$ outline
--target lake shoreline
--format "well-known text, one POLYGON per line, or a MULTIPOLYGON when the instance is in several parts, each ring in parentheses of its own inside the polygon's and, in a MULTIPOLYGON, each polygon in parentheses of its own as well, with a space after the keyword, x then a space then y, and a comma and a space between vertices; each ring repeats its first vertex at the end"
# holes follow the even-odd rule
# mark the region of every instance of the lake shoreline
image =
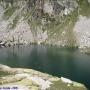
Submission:
POLYGON ((18 68, 12 68, 5 65, 1 65, 0 63, 0 72, 8 73, 8 75, 0 77, 0 87, 6 87, 11 85, 11 87, 14 86, 16 86, 20 88, 23 86, 24 88, 21 90, 25 90, 27 88, 27 89, 26 90, 53 90, 56 88, 55 85, 56 87, 59 83, 60 85, 60 87, 57 87, 57 89, 58 90, 62 89, 66 90, 72 88, 72 90, 79 90, 77 89, 82 90, 87 90, 85 86, 84 85, 70 80, 63 77, 59 78, 51 75, 45 74, 47 73, 42 73, 38 71, 32 69, 18 68), (26 86, 28 86, 28 88, 27 87, 26 86), (27 82, 29 83, 26 83, 27 82), (56 83, 57 81, 57 84, 56 83))
POLYGON ((13 45, 8 45, 8 46, 4 44, 0 44, 0 49, 3 48, 15 47, 18 46, 18 48, 22 46, 30 46, 34 45, 39 46, 46 46, 51 47, 62 48, 66 48, 70 49, 68 48, 73 49, 77 49, 82 53, 89 55, 90 55, 90 48, 89 47, 85 47, 81 48, 77 46, 65 46, 67 45, 63 46, 59 45, 47 44, 42 43, 40 44, 35 43, 32 43, 28 44, 17 44, 15 45, 11 44, 13 45))

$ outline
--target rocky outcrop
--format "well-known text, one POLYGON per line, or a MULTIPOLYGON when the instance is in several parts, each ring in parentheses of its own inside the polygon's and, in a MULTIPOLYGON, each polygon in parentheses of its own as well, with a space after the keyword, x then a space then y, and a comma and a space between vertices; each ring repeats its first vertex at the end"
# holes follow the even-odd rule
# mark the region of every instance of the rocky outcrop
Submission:
POLYGON ((86 48, 90 47, 90 19, 84 16, 79 16, 79 19, 76 24, 74 28, 74 32, 76 36, 77 40, 77 42, 80 48, 84 48, 88 47, 86 48))
POLYGON ((20 90, 55 90, 57 87, 57 90, 62 90, 60 89, 65 90, 87 90, 85 86, 84 85, 70 80, 63 77, 60 78, 56 77, 43 73, 30 69, 14 68, 9 67, 4 65, 0 65, 0 72, 4 72, 2 74, 6 72, 7 74, 7 69, 9 70, 8 73, 10 73, 10 74, 5 76, 1 76, 0 79, 0 88, 7 88, 7 87, 11 89, 12 88, 18 88, 20 90), (10 72, 13 72, 14 71, 18 71, 13 74, 10 72), (18 73, 19 72, 21 73, 18 73))
POLYGON ((87 1, 90 3, 90 0, 87 1))

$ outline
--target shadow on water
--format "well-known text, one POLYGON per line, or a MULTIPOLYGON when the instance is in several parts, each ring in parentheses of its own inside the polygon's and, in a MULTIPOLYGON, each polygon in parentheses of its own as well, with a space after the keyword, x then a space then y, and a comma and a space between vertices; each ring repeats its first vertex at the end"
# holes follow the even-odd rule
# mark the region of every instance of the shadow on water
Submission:
POLYGON ((1 48, 0 51, 0 63, 3 64, 13 67, 27 68, 31 68, 39 71, 47 73, 60 77, 62 76, 78 82, 83 83, 90 89, 90 69, 89 71, 90 67, 90 56, 84 55, 86 54, 81 54, 78 49, 74 48, 61 48, 46 46, 42 46, 32 45, 30 46, 23 46, 17 47, 19 46, 5 48, 1 48))

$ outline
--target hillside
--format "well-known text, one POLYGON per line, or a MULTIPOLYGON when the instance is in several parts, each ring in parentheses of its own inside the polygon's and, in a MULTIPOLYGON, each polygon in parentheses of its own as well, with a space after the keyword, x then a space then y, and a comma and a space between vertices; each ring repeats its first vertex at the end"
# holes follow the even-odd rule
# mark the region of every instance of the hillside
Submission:
POLYGON ((81 48, 88 47, 90 47, 90 29, 90 17, 89 19, 90 13, 90 9, 89 11, 90 5, 90 0, 0 0, 0 41, 1 45, 9 46, 19 44, 31 44, 35 43, 40 44, 40 43, 54 45, 64 46, 68 46, 72 47, 73 46, 81 48))

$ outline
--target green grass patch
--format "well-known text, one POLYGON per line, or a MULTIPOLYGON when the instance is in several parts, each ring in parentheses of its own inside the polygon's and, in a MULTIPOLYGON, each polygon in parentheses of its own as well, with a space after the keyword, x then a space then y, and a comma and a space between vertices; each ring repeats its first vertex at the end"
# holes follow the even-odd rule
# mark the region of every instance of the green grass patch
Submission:
POLYGON ((68 15, 66 16, 61 17, 57 17, 57 21, 55 22, 50 23, 52 24, 47 25, 47 29, 49 33, 49 41, 51 39, 55 39, 55 41, 59 41, 61 39, 62 41, 61 36, 62 32, 64 31, 67 33, 64 35, 64 39, 67 40, 67 46, 74 46, 76 43, 73 31, 73 28, 78 18, 78 13, 77 9, 75 10, 68 15), (56 34, 54 37, 55 32, 56 34))
POLYGON ((7 19, 6 20, 10 18, 18 7, 9 7, 4 13, 3 19, 7 19))
POLYGON ((80 0, 78 1, 79 7, 79 14, 85 16, 90 17, 90 2, 89 4, 88 0, 80 0))
POLYGON ((46 90, 88 90, 84 87, 79 87, 71 85, 69 87, 68 84, 64 83, 60 80, 58 81, 53 82, 53 83, 49 89, 46 90))

